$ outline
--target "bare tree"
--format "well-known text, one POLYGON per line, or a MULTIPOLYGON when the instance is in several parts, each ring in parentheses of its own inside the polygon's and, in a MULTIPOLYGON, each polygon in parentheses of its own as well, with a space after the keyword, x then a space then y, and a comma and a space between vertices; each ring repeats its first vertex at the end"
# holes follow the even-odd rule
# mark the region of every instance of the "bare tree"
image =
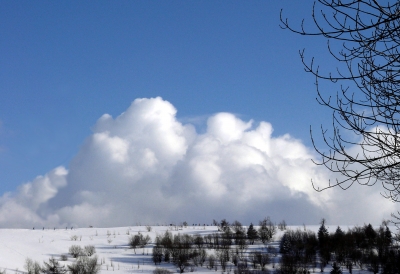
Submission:
POLYGON ((250 255, 252 255, 253 263, 254 264, 256 263, 260 265, 262 271, 263 269, 264 271, 266 263, 267 264, 270 263, 270 255, 266 253, 263 253, 259 251, 255 251, 250 255))
POLYGON ((135 255, 136 253, 136 249, 137 247, 144 248, 151 240, 151 239, 148 235, 144 236, 140 232, 136 235, 131 235, 133 236, 129 237, 129 246, 134 249, 135 255))
POLYGON ((307 30, 303 22, 299 29, 293 28, 281 14, 281 26, 302 35, 320 36, 328 40, 328 52, 337 63, 336 73, 323 73, 319 66, 315 64, 314 59, 306 60, 304 50, 299 52, 306 71, 311 73, 316 77, 317 101, 333 111, 332 131, 328 132, 325 128, 321 127, 322 137, 328 149, 316 147, 314 135, 311 130, 312 141, 322 160, 316 164, 323 165, 333 172, 339 175, 335 181, 330 181, 328 185, 319 187, 313 183, 314 188, 318 191, 334 187, 347 189, 355 183, 368 186, 381 183, 385 191, 381 194, 390 201, 400 202, 400 62, 400 1, 354 0, 317 0, 312 10, 312 21, 316 31, 307 30), (333 84, 337 84, 338 90, 334 96, 322 92, 321 80, 325 80, 333 84), (342 130, 359 137, 355 142, 353 137, 344 137, 342 130))
POLYGON ((226 233, 229 232, 230 232, 230 224, 226 219, 222 219, 220 223, 217 222, 216 224, 218 225, 218 230, 226 233))
POLYGON ((210 254, 212 255, 208 256, 207 261, 207 268, 211 270, 212 269, 214 268, 216 259, 214 255, 210 254))
POLYGON ((188 266, 190 266, 190 264, 189 262, 192 256, 192 254, 191 250, 183 248, 179 248, 179 247, 175 249, 174 248, 173 257, 173 262, 177 267, 179 269, 180 273, 183 273, 188 266))
POLYGON ((129 239, 129 245, 132 249, 133 248, 135 255, 136 253, 136 249, 140 244, 140 236, 138 235, 132 235, 129 239))
POLYGON ((233 233, 232 236, 234 239, 236 245, 243 245, 243 243, 246 243, 246 230, 239 221, 234 221, 231 226, 232 226, 233 233))
POLYGON ((226 270, 227 262, 229 261, 230 257, 230 250, 228 249, 220 249, 216 251, 216 256, 218 259, 222 269, 222 271, 224 271, 226 270))
POLYGON ((259 239, 263 242, 261 243, 266 244, 271 241, 273 237, 276 233, 277 231, 276 227, 269 217, 265 218, 259 222, 259 227, 258 231, 259 239))
POLYGON ((155 265, 160 264, 162 262, 163 252, 163 248, 160 246, 154 246, 152 252, 152 258, 155 265))
POLYGON ((285 220, 283 220, 278 224, 278 228, 282 231, 286 230, 286 225, 287 227, 285 220))
POLYGON ((197 247, 198 248, 200 249, 203 248, 204 243, 204 239, 202 235, 195 235, 193 239, 193 242, 197 247))
POLYGON ((205 249, 198 249, 197 253, 198 253, 199 258, 199 262, 200 266, 204 266, 203 265, 205 262, 207 257, 207 253, 205 249))

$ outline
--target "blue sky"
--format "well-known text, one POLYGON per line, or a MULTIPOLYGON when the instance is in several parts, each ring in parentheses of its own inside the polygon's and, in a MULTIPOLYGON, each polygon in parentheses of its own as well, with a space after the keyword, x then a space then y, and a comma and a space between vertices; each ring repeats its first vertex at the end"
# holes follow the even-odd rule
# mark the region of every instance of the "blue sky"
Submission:
MULTIPOLYGON (((203 116, 223 111, 239 114, 246 119, 265 120, 272 123, 276 134, 288 133, 310 145, 309 126, 323 123, 319 111, 323 111, 316 103, 312 76, 304 73, 297 50, 310 45, 311 41, 279 28, 279 12, 281 8, 296 22, 310 14, 311 2, 281 1, 122 1, 118 2, 100 1, 95 5, 90 1, 62 2, 42 1, 36 2, 2 1, 0 12, 0 43, 1 57, 0 76, 1 106, 0 110, 1 130, 1 158, 0 191, 11 190, 18 184, 61 164, 67 165, 98 118, 105 113, 116 115, 124 111, 135 98, 160 96, 177 106, 179 118, 203 116)), ((330 119, 327 111, 323 118, 330 119)))
POLYGON ((331 122, 331 114, 315 101, 316 94, 313 77, 305 73, 297 51, 306 47, 308 57, 314 56, 328 67, 330 63, 323 39, 298 36, 280 28, 279 13, 281 8, 294 25, 299 25, 302 18, 310 18, 313 1, 286 1, 33 1, 0 1, 0 8, 0 182, 0 193, 13 192, 23 183, 31 182, 36 176, 45 174, 60 165, 68 168, 91 134, 96 121, 106 112, 115 118, 126 110, 136 98, 151 98, 159 96, 177 108, 177 121, 194 124, 199 134, 206 131, 207 118, 219 112, 229 112, 244 121, 254 120, 253 129, 262 121, 272 123, 275 138, 286 133, 299 140, 307 147, 311 147, 309 132, 310 124, 316 129, 331 122))

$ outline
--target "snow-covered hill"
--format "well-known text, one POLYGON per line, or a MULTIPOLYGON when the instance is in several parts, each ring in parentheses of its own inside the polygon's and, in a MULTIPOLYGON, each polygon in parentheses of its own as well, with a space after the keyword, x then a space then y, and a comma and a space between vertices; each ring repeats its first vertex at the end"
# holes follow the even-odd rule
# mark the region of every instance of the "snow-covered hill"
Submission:
MULTIPOLYGON (((136 249, 136 254, 129 248, 128 241, 129 237, 139 232, 145 235, 149 235, 153 242, 156 236, 164 234, 167 230, 174 234, 182 234, 186 233, 191 235, 200 234, 204 235, 217 232, 217 227, 213 226, 190 226, 186 227, 168 226, 152 226, 150 232, 147 231, 146 226, 134 226, 130 227, 102 228, 85 228, 29 229, 0 229, 0 271, 5 269, 7 273, 16 273, 26 272, 24 265, 27 258, 37 261, 41 264, 45 261, 52 257, 59 259, 63 253, 67 256, 69 248, 73 245, 79 245, 82 247, 89 245, 95 246, 98 258, 101 263, 101 273, 106 273, 110 271, 114 273, 151 273, 156 268, 152 260, 152 243, 148 244, 145 248, 136 249)), ((278 230, 271 245, 277 248, 279 247, 279 241, 284 232, 278 230)), ((162 263, 156 267, 160 267, 167 268, 174 272, 178 271, 173 264, 162 263)), ((194 271, 199 273, 208 272, 215 272, 215 270, 210 270, 205 267, 195 267, 194 271)), ((68 260, 60 262, 63 265, 72 264, 75 260, 68 254, 68 260)), ((250 245, 248 251, 263 247, 262 243, 257 245, 250 245)), ((305 228, 317 233, 319 226, 308 226, 305 228)), ((228 265, 227 272, 232 271, 236 268, 232 265, 228 265)), ((362 271, 354 269, 353 273, 367 273, 367 270, 362 271)), ((329 231, 335 231, 337 226, 328 226, 329 231)), ((303 226, 298 227, 288 227, 288 229, 299 229, 304 230, 303 226)), ((331 267, 328 265, 325 269, 325 273, 329 273, 331 267)), ((345 232, 349 227, 345 226, 340 226, 345 232)), ((272 264, 268 264, 267 268, 272 270, 272 264)), ((314 271, 319 272, 318 267, 314 271)), ((276 257, 277 262, 280 257, 276 257)))

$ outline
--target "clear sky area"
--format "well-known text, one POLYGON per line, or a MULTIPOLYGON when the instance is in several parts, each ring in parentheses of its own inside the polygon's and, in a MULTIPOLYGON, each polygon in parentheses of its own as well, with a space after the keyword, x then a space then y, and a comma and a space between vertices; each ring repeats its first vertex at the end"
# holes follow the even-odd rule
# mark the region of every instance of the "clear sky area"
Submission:
MULTIPOLYGON (((335 69, 323 39, 300 36, 280 28, 279 10, 297 27, 304 17, 309 23, 313 1, 284 1, 0 1, 0 227, 25 227, 64 224, 113 226, 128 225, 131 220, 204 222, 224 218, 254 223, 268 215, 277 220, 285 218, 290 224, 317 223, 324 217, 335 224, 372 222, 377 224, 395 210, 395 206, 381 197, 376 189, 356 187, 346 192, 335 190, 318 193, 312 189, 311 179, 324 183, 335 177, 311 163, 315 155, 310 138, 310 126, 318 132, 321 123, 329 128, 332 119, 330 111, 318 105, 313 76, 305 72, 298 52, 305 47, 308 59, 314 56, 322 67, 335 69)), ((334 95, 337 87, 328 85, 326 92, 334 95)), ((319 134, 316 144, 323 145, 319 134)))

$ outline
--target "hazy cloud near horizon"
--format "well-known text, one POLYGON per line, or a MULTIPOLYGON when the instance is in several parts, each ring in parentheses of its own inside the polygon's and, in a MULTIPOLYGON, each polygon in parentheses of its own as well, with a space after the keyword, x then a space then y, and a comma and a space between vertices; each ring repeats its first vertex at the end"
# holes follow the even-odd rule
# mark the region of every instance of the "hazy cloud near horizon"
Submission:
POLYGON ((260 220, 269 215, 275 222, 284 219, 289 223, 300 224, 316 224, 323 216, 332 224, 361 224, 370 222, 377 224, 396 210, 395 205, 382 198, 377 187, 353 187, 347 191, 335 189, 318 193, 312 189, 311 178, 318 182, 328 182, 329 172, 311 163, 314 151, 289 135, 272 137, 273 127, 267 122, 244 121, 229 113, 218 113, 207 118, 206 132, 199 134, 191 123, 182 123, 176 118, 177 109, 170 103, 158 97, 149 99, 136 99, 127 110, 116 118, 104 113, 93 127, 93 134, 84 141, 80 150, 68 167, 58 167, 28 183, 21 185, 14 193, 5 193, 0 199, 0 227, 23 227, 44 226, 48 227, 71 225, 83 227, 90 226, 117 226, 176 222, 209 223, 214 219, 238 220, 246 224, 260 220))

